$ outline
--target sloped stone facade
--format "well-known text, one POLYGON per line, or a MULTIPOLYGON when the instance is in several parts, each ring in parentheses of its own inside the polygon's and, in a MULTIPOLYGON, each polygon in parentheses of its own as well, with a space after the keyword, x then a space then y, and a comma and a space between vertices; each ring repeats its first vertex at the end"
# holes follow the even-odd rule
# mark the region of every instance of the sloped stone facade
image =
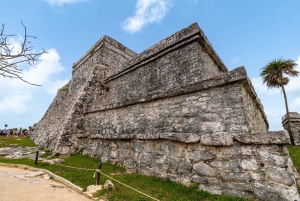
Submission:
POLYGON ((222 194, 267 200, 299 200, 295 179, 295 172, 286 147, 290 140, 286 132, 268 132, 268 123, 262 106, 243 67, 237 68, 229 72, 216 53, 196 23, 163 40, 138 55, 106 35, 102 38, 73 66, 72 79, 66 86, 66 91, 59 91, 55 99, 42 119, 36 126, 32 139, 44 147, 61 154, 80 153, 88 154, 101 160, 124 166, 131 171, 159 177, 167 177, 188 185, 192 182, 197 183, 200 188, 216 194, 222 194))

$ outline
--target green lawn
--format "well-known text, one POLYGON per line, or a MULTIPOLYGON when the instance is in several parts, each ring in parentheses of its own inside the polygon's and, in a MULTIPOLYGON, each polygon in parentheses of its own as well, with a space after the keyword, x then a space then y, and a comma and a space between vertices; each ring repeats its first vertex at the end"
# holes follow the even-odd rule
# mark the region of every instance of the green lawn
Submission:
POLYGON ((294 166, 297 170, 299 173, 300 171, 300 146, 288 146, 289 154, 293 162, 294 166))
MULTIPOLYGON (((139 174, 129 174, 125 172, 125 168, 117 166, 107 163, 103 163, 102 168, 103 173, 108 174, 112 177, 126 184, 162 201, 196 201, 200 200, 207 201, 242 201, 247 199, 236 198, 225 196, 219 196, 198 190, 198 185, 192 185, 187 187, 179 183, 173 182, 159 178, 151 177, 139 174)), ((58 175, 67 179, 73 183, 85 189, 88 185, 95 184, 94 171, 72 169, 56 165, 51 165, 39 162, 37 166, 34 166, 34 161, 29 159, 4 159, 4 157, 0 155, 0 162, 4 163, 23 164, 39 168, 46 169, 58 175)), ((101 197, 104 196, 111 201, 148 201, 152 200, 118 183, 113 181, 116 190, 110 191, 103 190, 97 194, 101 197)), ((66 162, 62 164, 75 167, 93 169, 97 169, 100 162, 99 160, 83 155, 75 154, 69 157, 64 158, 66 162)), ((102 175, 100 180, 100 184, 104 184, 107 179, 102 175)), ((15 144, 16 139, 9 142, 10 143, 15 144)))
POLYGON ((25 137, 16 137, 12 136, 8 137, 0 136, 0 148, 2 147, 6 147, 12 144, 15 144, 17 146, 24 146, 22 147, 29 146, 37 146, 29 139, 31 138, 25 137))

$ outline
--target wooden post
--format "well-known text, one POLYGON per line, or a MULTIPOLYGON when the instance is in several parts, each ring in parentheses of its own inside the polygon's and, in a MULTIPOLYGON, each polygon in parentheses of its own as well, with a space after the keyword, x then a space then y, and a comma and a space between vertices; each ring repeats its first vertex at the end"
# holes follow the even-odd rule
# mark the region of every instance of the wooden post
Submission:
POLYGON ((37 151, 36 154, 35 165, 37 165, 38 161, 39 151, 37 151))
MULTIPOLYGON (((99 185, 101 173, 100 173, 98 172, 97 171, 96 185, 99 185)), ((101 172, 102 164, 101 162, 98 167, 99 170, 100 168, 100 172, 101 172)))

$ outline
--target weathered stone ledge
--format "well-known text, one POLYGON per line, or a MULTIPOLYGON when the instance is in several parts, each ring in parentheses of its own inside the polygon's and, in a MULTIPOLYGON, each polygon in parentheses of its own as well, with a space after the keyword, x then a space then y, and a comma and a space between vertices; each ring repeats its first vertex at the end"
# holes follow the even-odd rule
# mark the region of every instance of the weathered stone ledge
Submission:
POLYGON ((142 66, 152 61, 153 60, 163 56, 169 52, 174 50, 182 46, 192 42, 197 41, 203 46, 205 50, 223 72, 228 72, 228 70, 220 58, 214 50, 209 42, 203 32, 196 23, 195 23, 190 26, 164 39, 153 46, 152 46, 141 53, 135 56, 135 58, 130 61, 127 66, 120 71, 106 79, 106 83, 122 75, 142 66))
POLYGON ((266 133, 246 134, 248 135, 243 134, 237 135, 234 136, 234 139, 241 143, 248 144, 287 144, 285 145, 291 144, 290 137, 287 131, 285 130, 281 130, 283 131, 270 131, 266 133))
POLYGON ((167 140, 186 143, 199 143, 206 146, 232 146, 234 143, 234 141, 244 144, 255 144, 259 145, 274 144, 282 144, 284 145, 291 144, 289 135, 287 131, 283 130, 284 131, 272 131, 265 133, 259 133, 253 134, 247 133, 241 134, 222 132, 217 133, 200 135, 195 133, 168 133, 146 134, 134 134, 112 135, 92 134, 88 135, 78 134, 77 137, 80 138, 98 139, 109 140, 134 140, 132 139, 141 140, 167 140))
POLYGON ((108 36, 104 35, 81 57, 78 61, 73 64, 73 71, 74 71, 79 67, 80 67, 82 63, 86 61, 92 54, 89 53, 94 50, 94 52, 95 52, 101 48, 104 44, 104 42, 106 42, 115 47, 118 49, 123 50, 123 54, 124 53, 128 55, 133 56, 137 55, 136 53, 123 45, 115 40, 108 36))
MULTIPOLYGON (((300 115, 296 112, 289 112, 290 121, 293 122, 291 121, 296 122, 300 122, 300 115)), ((287 119, 287 114, 285 114, 282 118, 282 125, 286 124, 288 120, 287 119)))
POLYGON ((195 143, 200 142, 200 136, 196 134, 192 133, 159 133, 155 134, 133 134, 113 135, 103 135, 99 134, 81 135, 76 136, 79 138, 102 139, 109 140, 116 140, 114 139, 123 140, 130 140, 134 139, 141 140, 156 140, 163 139, 168 140, 181 142, 188 143, 195 143))
POLYGON ((206 80, 197 82, 183 86, 179 88, 174 88, 167 91, 158 90, 154 92, 147 94, 147 96, 143 97, 136 97, 133 99, 128 100, 114 104, 104 105, 100 107, 91 109, 86 113, 92 113, 97 112, 124 107, 130 105, 147 102, 159 99, 182 95, 211 88, 234 83, 240 81, 247 81, 247 75, 246 71, 244 67, 240 67, 231 71, 211 78, 206 80))

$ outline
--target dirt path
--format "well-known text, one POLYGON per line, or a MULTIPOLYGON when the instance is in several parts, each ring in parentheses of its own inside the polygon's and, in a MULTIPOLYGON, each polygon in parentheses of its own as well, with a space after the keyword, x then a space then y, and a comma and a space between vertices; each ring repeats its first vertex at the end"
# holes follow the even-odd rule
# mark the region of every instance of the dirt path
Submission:
POLYGON ((27 170, 15 168, 5 167, 0 166, 0 201, 55 201, 89 201, 92 200, 83 195, 67 187, 63 184, 56 182, 52 180, 45 179, 42 175, 38 175, 38 172, 27 170))

